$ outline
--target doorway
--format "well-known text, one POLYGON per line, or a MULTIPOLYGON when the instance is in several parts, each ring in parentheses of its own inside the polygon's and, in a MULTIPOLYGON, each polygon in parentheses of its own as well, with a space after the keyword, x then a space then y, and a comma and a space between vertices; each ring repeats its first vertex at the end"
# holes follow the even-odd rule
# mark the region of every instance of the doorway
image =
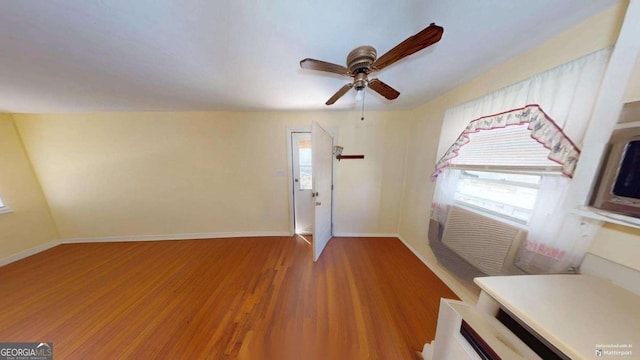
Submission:
POLYGON ((290 228, 291 234, 297 234, 312 246, 313 262, 317 261, 333 234, 333 185, 334 181, 333 164, 333 145, 337 135, 337 129, 326 130, 314 121, 310 127, 292 128, 287 128, 287 145, 290 175, 289 179, 290 199, 290 228))
POLYGON ((314 220, 313 208, 314 204, 313 193, 313 178, 312 155, 311 132, 291 132, 292 175, 293 177, 293 197, 294 219, 294 230, 296 234, 303 235, 312 235, 314 220))

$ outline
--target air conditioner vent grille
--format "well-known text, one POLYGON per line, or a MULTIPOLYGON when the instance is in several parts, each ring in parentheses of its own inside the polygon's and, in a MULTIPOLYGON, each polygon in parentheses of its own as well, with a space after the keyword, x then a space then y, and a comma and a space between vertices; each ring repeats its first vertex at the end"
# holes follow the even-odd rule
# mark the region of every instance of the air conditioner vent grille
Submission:
POLYGON ((519 228, 478 214, 455 206, 449 212, 443 235, 442 242, 449 248, 485 274, 490 275, 500 275, 504 273, 504 268, 512 265, 514 255, 520 239, 524 236, 525 232, 519 228))

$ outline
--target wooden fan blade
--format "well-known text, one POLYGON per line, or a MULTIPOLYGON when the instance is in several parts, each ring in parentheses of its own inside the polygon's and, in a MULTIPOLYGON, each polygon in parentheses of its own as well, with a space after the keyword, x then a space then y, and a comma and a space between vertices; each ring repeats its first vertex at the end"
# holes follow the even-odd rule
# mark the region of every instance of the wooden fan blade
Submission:
POLYGON ((333 73, 348 76, 348 70, 346 67, 339 65, 323 61, 307 58, 300 61, 301 68, 305 69, 321 71, 333 73))
POLYGON ((353 87, 353 83, 350 83, 345 85, 334 94, 326 103, 326 105, 331 105, 333 104, 353 87))
POLYGON ((380 70, 400 60, 437 42, 441 39, 443 32, 443 28, 432 23, 432 24, 418 33, 408 38, 377 59, 371 66, 377 70, 380 70))
POLYGON ((385 83, 377 79, 373 79, 368 82, 369 88, 375 91, 384 97, 389 100, 393 100, 397 98, 400 94, 399 92, 385 83))

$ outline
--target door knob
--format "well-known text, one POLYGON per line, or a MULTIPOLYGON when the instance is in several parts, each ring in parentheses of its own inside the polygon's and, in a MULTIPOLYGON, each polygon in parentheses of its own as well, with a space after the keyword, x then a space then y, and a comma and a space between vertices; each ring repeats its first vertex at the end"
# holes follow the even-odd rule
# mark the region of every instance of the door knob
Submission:
POLYGON ((299 179, 295 178, 297 179, 294 179, 295 182, 299 182, 299 179))
POLYGON ((321 202, 316 202, 316 206, 320 206, 321 204, 321 202))

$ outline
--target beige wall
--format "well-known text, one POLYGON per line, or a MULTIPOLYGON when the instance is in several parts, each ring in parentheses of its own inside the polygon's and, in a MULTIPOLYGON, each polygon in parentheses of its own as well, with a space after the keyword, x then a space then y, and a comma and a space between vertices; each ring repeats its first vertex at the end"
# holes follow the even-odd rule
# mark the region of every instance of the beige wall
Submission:
POLYGON ((57 239, 57 232, 44 197, 10 115, 0 114, 0 167, 2 171, 0 177, 0 194, 5 204, 14 211, 0 215, 0 260, 18 253, 42 245, 57 239))
POLYGON ((355 233, 397 233, 404 164, 406 128, 402 118, 409 114, 401 112, 371 112, 363 123, 357 113, 335 112, 296 113, 292 112, 212 112, 208 113, 133 113, 54 115, 15 115, 15 120, 51 208, 62 239, 80 238, 187 234, 256 233, 289 232, 290 226, 288 177, 277 175, 276 170, 287 170, 286 130, 288 126, 309 126, 314 119, 324 126, 338 128, 338 143, 345 147, 344 154, 365 154, 365 160, 347 160, 335 163, 336 177, 335 231, 355 233))
POLYGON ((413 247, 418 254, 429 260, 435 259, 428 246, 427 238, 429 210, 434 186, 429 179, 438 155, 444 152, 459 134, 462 129, 452 127, 442 123, 445 110, 525 79, 531 76, 590 53, 614 44, 621 25, 626 5, 624 3, 607 10, 563 33, 497 67, 414 110, 410 121, 409 138, 409 148, 407 162, 407 176, 405 180, 405 196, 402 203, 399 233, 409 246, 413 247), (439 140, 444 142, 438 146, 439 140))
POLYGON ((640 229, 631 228, 624 226, 612 224, 605 224, 600 230, 590 248, 589 252, 610 260, 640 271, 640 229))

